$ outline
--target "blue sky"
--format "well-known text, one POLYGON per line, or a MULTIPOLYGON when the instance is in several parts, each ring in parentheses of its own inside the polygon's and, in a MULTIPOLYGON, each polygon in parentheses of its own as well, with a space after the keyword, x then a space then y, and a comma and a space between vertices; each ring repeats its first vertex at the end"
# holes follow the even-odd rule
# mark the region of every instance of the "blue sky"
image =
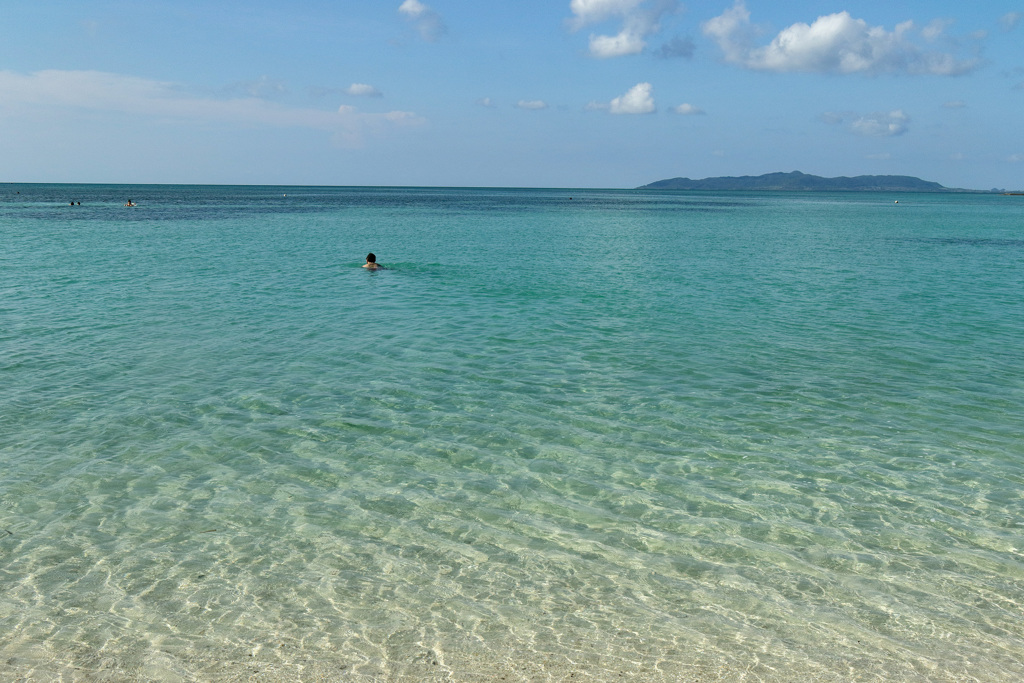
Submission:
POLYGON ((936 0, 878 1, 660 0, 373 0, 292 0, 285 2, 194 0, 5 0, 0 18, 0 177, 1 181, 576 187, 632 187, 663 178, 743 175, 795 170, 821 175, 907 174, 966 189, 1024 188, 1024 0, 971 3, 936 0))

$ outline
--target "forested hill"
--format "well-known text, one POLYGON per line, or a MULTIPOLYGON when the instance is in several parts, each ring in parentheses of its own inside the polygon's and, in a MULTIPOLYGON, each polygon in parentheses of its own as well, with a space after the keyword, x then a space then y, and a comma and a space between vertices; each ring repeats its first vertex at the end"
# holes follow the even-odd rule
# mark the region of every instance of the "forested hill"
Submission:
POLYGON ((758 176, 718 177, 695 180, 687 178, 676 178, 657 181, 637 189, 698 190, 822 191, 904 191, 927 192, 955 192, 959 190, 947 188, 935 182, 925 181, 915 177, 887 175, 881 176, 873 175, 827 178, 794 171, 789 173, 776 172, 758 176))

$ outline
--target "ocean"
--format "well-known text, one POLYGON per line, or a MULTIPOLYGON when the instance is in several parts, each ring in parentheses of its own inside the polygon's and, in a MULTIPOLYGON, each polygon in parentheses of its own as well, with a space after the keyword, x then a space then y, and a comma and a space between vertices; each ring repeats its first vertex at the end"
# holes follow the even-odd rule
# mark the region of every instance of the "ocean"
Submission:
POLYGON ((0 678, 57 681, 1020 681, 1024 670, 1024 198, 991 194, 721 193, 623 190, 57 185, 1 184, 0 189, 0 678), (386 270, 361 268, 370 251, 386 270))

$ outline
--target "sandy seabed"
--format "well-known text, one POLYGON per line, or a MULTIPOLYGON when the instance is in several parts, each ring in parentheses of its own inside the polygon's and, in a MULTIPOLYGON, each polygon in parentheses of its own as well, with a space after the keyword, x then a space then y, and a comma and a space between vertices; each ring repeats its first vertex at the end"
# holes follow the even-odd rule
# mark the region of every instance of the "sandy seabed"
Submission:
POLYGON ((141 661, 129 662, 103 652, 72 651, 56 657, 43 646, 26 646, 19 655, 1 649, 0 678, 4 681, 116 682, 133 681, 236 683, 241 681, 302 683, 316 681, 335 681, 408 683, 427 682, 475 683, 496 682, 588 682, 639 681, 657 683, 804 683, 994 683, 1015 680, 1011 672, 992 671, 954 672, 908 662, 833 661, 780 668, 754 658, 746 666, 731 662, 683 663, 679 658, 639 661, 582 653, 577 657, 530 652, 511 653, 504 657, 483 649, 478 653, 447 653, 427 646, 399 661, 384 661, 301 650, 268 643, 246 654, 233 651, 220 658, 211 653, 178 655, 163 651, 146 654, 141 661))

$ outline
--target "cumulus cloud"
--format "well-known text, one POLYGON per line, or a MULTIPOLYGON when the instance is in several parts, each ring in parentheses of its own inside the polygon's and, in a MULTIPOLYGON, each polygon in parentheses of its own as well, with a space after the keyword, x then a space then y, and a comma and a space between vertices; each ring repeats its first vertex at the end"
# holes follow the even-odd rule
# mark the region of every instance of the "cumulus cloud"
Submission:
POLYGON ((446 33, 447 29, 440 15, 428 6, 417 0, 404 0, 398 10, 416 29, 422 38, 429 42, 436 42, 446 33))
POLYGON ((703 115, 706 113, 703 109, 688 103, 683 103, 672 108, 671 111, 678 114, 685 115, 703 115))
POLYGON ((850 122, 850 127, 853 132, 863 136, 872 137, 879 137, 900 136, 907 132, 910 119, 902 110, 895 110, 891 112, 880 112, 859 116, 850 122))
POLYGON ((750 14, 743 2, 737 0, 733 7, 727 10, 722 14, 707 21, 702 24, 702 30, 705 35, 715 40, 724 54, 726 61, 743 64, 748 60, 748 55, 754 48, 754 41, 757 33, 750 21, 750 14))
POLYGON ((656 109, 652 94, 652 87, 650 83, 643 82, 638 84, 630 89, 623 95, 615 98, 609 103, 593 101, 587 104, 585 109, 592 111, 608 111, 614 114, 642 114, 653 113, 656 109))
POLYGON ((353 83, 345 90, 346 94, 357 96, 374 97, 381 97, 383 96, 382 92, 372 85, 360 83, 353 83))
POLYGON ((380 134, 393 127, 422 124, 424 120, 411 112, 361 113, 353 107, 341 107, 337 111, 291 107, 257 97, 231 97, 222 99, 190 95, 176 84, 105 72, 49 70, 26 74, 0 70, 0 100, 6 108, 22 106, 45 107, 86 111, 119 113, 133 116, 201 123, 225 123, 237 126, 254 126, 311 128, 327 132, 339 143, 352 146, 361 145, 366 136, 380 134))
POLYGON ((542 100, 519 100, 515 106, 518 108, 528 110, 540 110, 545 109, 548 107, 547 103, 542 100))
POLYGON ((634 86, 622 96, 614 98, 610 103, 608 108, 611 114, 645 114, 654 112, 656 108, 652 95, 652 84, 643 82, 634 86))
POLYGON ((641 34, 625 30, 614 36, 592 36, 590 40, 590 53, 596 57, 605 58, 636 54, 642 52, 646 44, 641 34))
POLYGON ((888 137, 904 135, 909 129, 910 117, 902 110, 897 109, 889 112, 877 112, 866 114, 826 112, 820 116, 820 120, 828 124, 835 125, 845 124, 851 132, 861 136, 870 137, 888 137))
POLYGON ((757 31, 750 20, 750 14, 743 0, 737 0, 733 7, 702 25, 703 33, 717 43, 727 61, 753 70, 850 74, 910 73, 953 76, 967 73, 980 65, 978 60, 958 60, 952 53, 922 50, 912 39, 919 35, 928 42, 939 41, 948 26, 944 21, 933 22, 918 32, 912 21, 902 22, 889 31, 882 27, 874 27, 844 11, 819 17, 811 24, 796 23, 784 29, 766 45, 756 45, 757 31))
POLYGON ((663 16, 677 9, 677 0, 653 0, 649 3, 645 0, 571 0, 570 9, 574 16, 570 23, 571 30, 579 30, 586 26, 614 19, 621 21, 621 27, 618 33, 611 35, 592 34, 589 39, 589 49, 592 56, 600 58, 607 58, 638 54, 646 48, 646 39, 661 30, 660 21, 663 16))

